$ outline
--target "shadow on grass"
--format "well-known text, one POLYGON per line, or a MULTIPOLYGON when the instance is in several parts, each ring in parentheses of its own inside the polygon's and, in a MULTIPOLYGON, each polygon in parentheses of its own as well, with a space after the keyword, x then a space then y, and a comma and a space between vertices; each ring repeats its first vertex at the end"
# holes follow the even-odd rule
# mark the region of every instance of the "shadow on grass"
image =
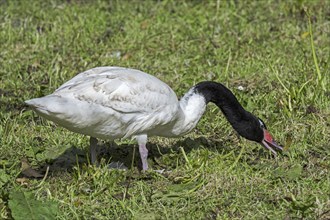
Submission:
MULTIPOLYGON (((182 148, 187 155, 194 150, 202 148, 207 148, 208 150, 220 152, 225 155, 234 149, 230 147, 226 147, 225 142, 212 140, 201 137, 194 139, 188 137, 183 140, 178 141, 171 145, 148 143, 147 147, 149 151, 148 157, 148 161, 154 170, 155 169, 174 168, 178 158, 183 160, 182 148)), ((133 165, 141 170, 141 161, 137 144, 124 144, 118 145, 115 143, 106 142, 98 145, 98 161, 104 160, 106 164, 113 162, 118 162, 122 163, 127 167, 131 167, 134 149, 135 147, 135 153, 133 165)), ((80 149, 74 146, 72 146, 59 156, 45 164, 43 170, 49 165, 50 171, 72 170, 73 167, 77 165, 89 164, 89 148, 84 149, 80 149)))

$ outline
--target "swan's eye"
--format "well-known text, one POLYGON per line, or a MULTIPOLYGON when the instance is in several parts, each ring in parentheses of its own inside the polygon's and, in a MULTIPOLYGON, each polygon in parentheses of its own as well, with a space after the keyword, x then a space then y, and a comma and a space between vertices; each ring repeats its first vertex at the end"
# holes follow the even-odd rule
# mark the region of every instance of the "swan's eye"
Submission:
POLYGON ((260 128, 265 129, 267 129, 265 124, 259 117, 260 128))

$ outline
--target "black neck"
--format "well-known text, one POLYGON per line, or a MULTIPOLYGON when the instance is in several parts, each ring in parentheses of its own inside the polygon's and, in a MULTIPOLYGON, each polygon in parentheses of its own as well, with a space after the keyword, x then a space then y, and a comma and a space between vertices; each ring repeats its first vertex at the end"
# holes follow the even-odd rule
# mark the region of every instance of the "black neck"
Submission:
POLYGON ((206 81, 199 83, 195 86, 195 89, 198 93, 203 95, 205 97, 206 103, 211 102, 215 103, 221 110, 229 122, 237 132, 241 133, 240 131, 242 128, 242 124, 246 124, 244 122, 251 120, 251 117, 255 118, 251 113, 247 112, 241 105, 231 91, 223 85, 215 82, 206 81))

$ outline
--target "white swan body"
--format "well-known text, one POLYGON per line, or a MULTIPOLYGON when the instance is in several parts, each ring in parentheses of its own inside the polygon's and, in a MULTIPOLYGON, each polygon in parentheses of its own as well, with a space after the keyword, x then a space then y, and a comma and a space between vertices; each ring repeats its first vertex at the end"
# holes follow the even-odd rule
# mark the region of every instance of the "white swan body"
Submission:
POLYGON ((59 87, 55 92, 47 96, 26 101, 38 114, 72 131, 93 137, 108 140, 113 140, 119 138, 137 137, 138 143, 140 137, 142 145, 146 140, 147 136, 158 136, 173 137, 185 134, 192 130, 196 125, 205 110, 206 103, 205 98, 201 95, 194 93, 192 89, 179 102, 177 97, 173 90, 166 84, 157 78, 148 74, 138 70, 119 67, 98 67, 86 71, 79 74, 59 87))
MULTIPOLYGON (((197 122, 204 112, 206 104, 204 98, 199 95, 189 99, 183 98, 181 102, 178 102, 177 96, 171 88, 157 78, 141 71, 132 69, 117 67, 98 67, 81 73, 62 85, 53 93, 47 96, 26 101, 27 104, 33 106, 34 110, 44 117, 72 131, 90 136, 107 140, 111 140, 119 138, 126 138, 143 134, 170 137, 178 136, 187 133, 196 126, 197 122), (195 106, 199 106, 198 110, 195 106), (199 114, 195 114, 196 110, 199 114)), ((185 96, 192 96, 188 92, 185 96)))

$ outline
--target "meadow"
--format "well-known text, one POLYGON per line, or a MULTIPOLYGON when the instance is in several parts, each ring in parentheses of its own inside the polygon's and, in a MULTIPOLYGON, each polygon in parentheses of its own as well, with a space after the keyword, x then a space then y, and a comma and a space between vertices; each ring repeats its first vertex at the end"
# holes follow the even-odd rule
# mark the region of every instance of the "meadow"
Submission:
POLYGON ((273 0, 231 1, 144 1, 24 0, 18 1, 0 0, 0 212, 0 219, 330 219, 330 14, 330 1, 324 0, 277 1, 273 0), (156 76, 165 82, 181 97, 194 84, 207 80, 221 82, 230 88, 245 108, 262 118, 277 142, 284 146, 284 151, 275 157, 260 145, 239 137, 216 106, 211 104, 195 129, 189 134, 177 139, 151 137, 149 143, 149 163, 153 170, 166 169, 162 175, 153 171, 141 172, 136 142, 130 140, 102 141, 100 166, 92 166, 88 161, 88 137, 71 132, 39 117, 24 104, 25 100, 50 94, 63 83, 82 71, 98 66, 120 66, 138 69, 156 76), (121 161, 130 169, 126 170, 109 169, 107 165, 112 161, 121 161))

